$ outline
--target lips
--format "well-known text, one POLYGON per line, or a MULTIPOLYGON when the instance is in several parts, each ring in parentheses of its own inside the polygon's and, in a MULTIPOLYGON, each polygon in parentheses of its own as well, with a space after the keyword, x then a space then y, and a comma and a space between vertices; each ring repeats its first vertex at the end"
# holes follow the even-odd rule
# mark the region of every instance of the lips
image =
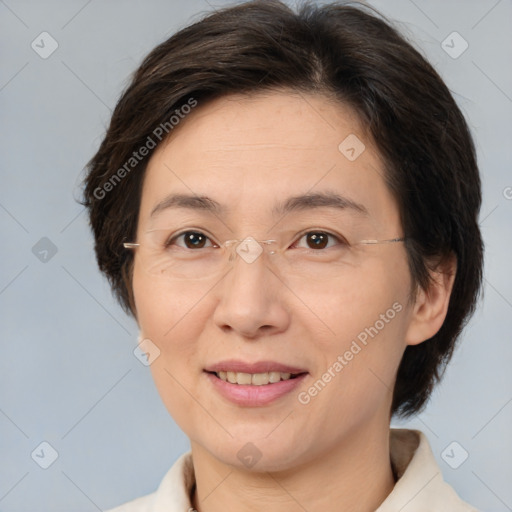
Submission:
POLYGON ((268 360, 249 363, 243 361, 231 359, 208 365, 204 372, 208 380, 216 391, 227 400, 239 406, 248 407, 266 406, 289 394, 301 384, 309 373, 306 369, 299 367, 268 360))
MULTIPOLYGON (((290 378, 273 383, 245 384, 232 383, 224 380, 214 372, 205 371, 204 374, 212 387, 221 397, 238 406, 245 407, 260 407, 267 406, 279 400, 284 400, 287 395, 290 401, 294 395, 293 393, 304 381, 308 375, 308 373, 297 374, 295 378, 290 378)), ((251 374, 252 378, 259 374, 251 374)))
POLYGON ((238 360, 225 360, 208 366, 204 371, 211 373, 228 372, 252 374, 260 374, 264 373, 277 372, 286 374, 297 375, 309 372, 306 369, 292 366, 274 361, 262 361, 250 363, 238 360))

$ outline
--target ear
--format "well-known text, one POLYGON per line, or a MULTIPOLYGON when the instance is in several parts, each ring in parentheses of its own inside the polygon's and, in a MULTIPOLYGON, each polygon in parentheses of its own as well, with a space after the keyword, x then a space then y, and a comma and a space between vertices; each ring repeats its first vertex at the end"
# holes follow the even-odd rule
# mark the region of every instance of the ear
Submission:
POLYGON ((446 317, 447 312, 456 272, 456 257, 453 255, 443 259, 434 269, 429 271, 431 278, 427 291, 419 287, 411 315, 411 320, 407 330, 405 340, 407 345, 416 345, 434 336, 440 329, 446 317))

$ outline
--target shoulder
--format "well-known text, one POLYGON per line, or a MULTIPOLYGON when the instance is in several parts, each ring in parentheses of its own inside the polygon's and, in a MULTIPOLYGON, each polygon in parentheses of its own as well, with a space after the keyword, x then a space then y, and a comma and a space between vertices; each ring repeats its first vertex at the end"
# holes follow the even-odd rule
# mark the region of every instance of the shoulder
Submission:
POLYGON ((397 474, 398 479, 393 490, 376 512, 390 512, 398 510, 405 512, 429 512, 441 510, 448 512, 478 512, 475 508, 462 500, 448 483, 444 481, 441 469, 438 464, 431 449, 428 439, 420 430, 390 429, 390 452, 391 460, 397 474))
POLYGON ((189 498, 191 489, 195 481, 192 460, 190 451, 181 455, 165 475, 156 491, 150 494, 143 496, 112 509, 107 510, 106 512, 151 512, 163 510, 167 512, 174 512, 176 511, 185 512, 190 509, 190 502, 189 498))
POLYGON ((151 494, 141 497, 109 510, 104 512, 150 512, 153 508, 156 492, 151 494))

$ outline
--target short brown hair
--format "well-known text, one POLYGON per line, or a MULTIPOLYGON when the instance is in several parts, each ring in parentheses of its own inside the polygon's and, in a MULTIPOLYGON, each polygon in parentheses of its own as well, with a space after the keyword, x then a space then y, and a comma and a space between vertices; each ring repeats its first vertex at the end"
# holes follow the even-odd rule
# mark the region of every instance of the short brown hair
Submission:
POLYGON ((135 238, 143 177, 151 152, 127 170, 126 163, 154 132, 155 127, 165 125, 192 98, 201 104, 224 95, 287 88, 294 91, 326 94, 353 108, 378 150, 385 167, 387 184, 398 202, 403 227, 410 270, 414 285, 427 288, 429 284, 429 261, 455 254, 457 261, 457 270, 446 319, 437 334, 424 343, 407 347, 397 373, 391 413, 405 417, 421 411, 451 356, 460 333, 475 308, 482 280, 483 245, 477 219, 481 202, 481 190, 474 145, 465 119, 445 84, 429 63, 383 17, 363 6, 302 4, 295 12, 279 0, 254 0, 219 10, 184 28, 155 48, 144 60, 116 105, 110 125, 98 151, 87 165, 83 203, 88 207, 99 268, 108 278, 115 295, 126 312, 135 314, 131 286, 132 255, 122 247, 122 242, 135 238))

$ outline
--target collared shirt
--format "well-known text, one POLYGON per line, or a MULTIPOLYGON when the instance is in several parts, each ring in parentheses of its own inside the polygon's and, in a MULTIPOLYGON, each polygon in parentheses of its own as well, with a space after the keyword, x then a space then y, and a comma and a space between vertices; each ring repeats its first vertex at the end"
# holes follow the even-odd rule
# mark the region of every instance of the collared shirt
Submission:
MULTIPOLYGON (((375 512, 479 512, 474 508, 461 500, 451 486, 444 481, 439 467, 434 457, 427 438, 421 431, 415 430, 391 428, 390 433, 390 459, 397 480, 392 491, 375 512)), ((165 476, 156 492, 127 503, 107 512, 193 512, 190 498, 195 479, 191 451, 181 455, 165 476)))

